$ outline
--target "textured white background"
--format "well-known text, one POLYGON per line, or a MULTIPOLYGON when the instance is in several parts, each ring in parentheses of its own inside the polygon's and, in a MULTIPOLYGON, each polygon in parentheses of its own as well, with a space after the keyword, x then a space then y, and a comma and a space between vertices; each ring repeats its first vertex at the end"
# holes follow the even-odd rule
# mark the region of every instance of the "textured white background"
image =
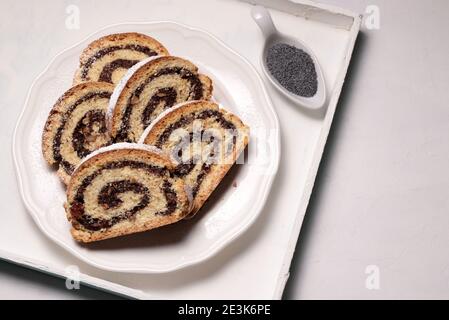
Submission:
MULTIPOLYGON (((446 97, 449 86, 449 43, 446 38, 449 27, 449 2, 445 0, 427 2, 418 0, 322 0, 363 13, 367 5, 379 5, 381 15, 381 29, 372 31, 364 29, 360 38, 335 118, 311 201, 300 236, 290 278, 284 297, 296 299, 317 298, 449 298, 449 196, 449 108, 446 97), (365 285, 365 267, 376 264, 380 270, 380 290, 366 290, 365 285)), ((0 58, 1 116, 12 120, 2 123, 0 130, 0 142, 9 149, 14 124, 31 81, 60 49, 73 44, 69 39, 55 45, 48 33, 69 31, 62 28, 66 14, 52 9, 50 0, 33 4, 23 1, 2 1, 0 5, 0 58), (39 44, 39 51, 32 49, 39 44)), ((63 281, 2 262, 0 266, 0 298, 102 298, 111 296, 86 288, 76 292, 65 290, 63 281)), ((65 1, 66 5, 77 4, 85 11, 88 5, 80 1, 65 1)), ((1 170, 2 179, 13 179, 13 171, 1 170)), ((120 5, 128 10, 131 6, 130 1, 120 5)), ((0 203, 0 210, 4 211, 8 204, 0 203)), ((95 19, 95 15, 89 14, 87 19, 95 19)), ((116 10, 111 1, 111 10, 116 10)), ((11 158, 7 164, 11 168, 11 158)))

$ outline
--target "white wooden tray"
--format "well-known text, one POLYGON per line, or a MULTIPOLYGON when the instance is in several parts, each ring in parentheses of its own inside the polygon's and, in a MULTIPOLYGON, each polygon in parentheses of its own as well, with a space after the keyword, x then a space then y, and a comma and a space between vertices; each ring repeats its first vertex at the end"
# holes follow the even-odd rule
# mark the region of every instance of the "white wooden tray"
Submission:
MULTIPOLYGON (((266 83, 280 119, 282 142, 280 168, 266 205, 256 223, 241 237, 213 258, 201 264, 171 273, 147 275, 107 272, 88 265, 73 257, 46 239, 33 223, 23 208, 16 204, 14 214, 3 210, 0 238, 0 256, 4 259, 63 277, 76 266, 81 271, 80 280, 90 285, 136 298, 160 298, 164 299, 195 298, 246 298, 259 299, 280 298, 288 276, 290 263, 340 93, 360 26, 360 17, 350 12, 311 3, 294 4, 288 1, 275 1, 265 0, 256 2, 272 8, 273 18, 281 31, 300 38, 307 43, 316 54, 322 65, 330 98, 326 111, 310 112, 292 104, 281 96, 266 83)), ((181 0, 169 2, 157 1, 147 4, 148 8, 138 8, 145 13, 145 21, 172 20, 201 28, 215 35, 249 60, 260 71, 259 59, 262 46, 262 36, 250 18, 250 4, 241 2, 213 0, 195 1, 194 5, 181 0)), ((135 20, 134 15, 117 12, 118 19, 108 19, 109 23, 135 20)), ((88 22, 83 27, 93 32, 100 28, 88 22)))
POLYGON ((134 273, 163 273, 178 270, 201 262, 212 257, 251 226, 257 218, 264 206, 277 171, 280 155, 280 133, 278 119, 262 80, 251 64, 206 32, 173 22, 148 22, 119 24, 107 27, 84 41, 58 55, 34 83, 31 89, 21 117, 16 128, 13 145, 13 155, 22 198, 31 215, 44 234, 81 260, 98 268, 110 271, 134 273), (60 180, 44 161, 41 148, 42 131, 50 109, 61 94, 71 86, 80 53, 88 44, 104 35, 125 32, 138 32, 151 35, 163 43, 173 55, 186 57, 197 65, 202 73, 212 78, 214 85, 213 99, 238 115, 251 129, 250 137, 251 145, 247 147, 245 165, 237 164, 212 196, 204 210, 193 218, 150 232, 141 233, 125 239, 116 239, 85 246, 75 242, 70 234, 71 225, 67 220, 63 205, 66 200, 66 191, 60 180))

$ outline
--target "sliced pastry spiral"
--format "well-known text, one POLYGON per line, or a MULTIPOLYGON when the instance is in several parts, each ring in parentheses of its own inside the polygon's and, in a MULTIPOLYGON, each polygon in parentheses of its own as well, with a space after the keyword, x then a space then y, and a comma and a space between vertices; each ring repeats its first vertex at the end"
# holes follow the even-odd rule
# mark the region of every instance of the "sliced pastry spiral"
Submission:
POLYGON ((87 48, 82 53, 80 57, 80 64, 74 79, 74 84, 89 81, 96 81, 107 82, 117 84, 127 70, 140 61, 152 56, 165 55, 169 54, 166 48, 156 40, 146 35, 138 33, 120 33, 105 36, 89 44, 87 48))
POLYGON ((170 176, 174 166, 170 159, 158 149, 136 144, 121 143, 100 149, 85 159, 76 170, 68 186, 66 208, 67 216, 72 225, 71 233, 74 239, 80 242, 91 242, 152 229, 175 222, 185 217, 189 210, 190 206, 182 179, 170 176))
POLYGON ((160 113, 176 104, 187 101, 203 99, 207 100, 211 98, 212 92, 212 81, 206 76, 198 73, 197 67, 189 61, 178 57, 168 56, 152 58, 140 62, 128 71, 116 88, 110 102, 108 113, 108 123, 111 134, 115 142, 136 142, 144 131, 160 113))
POLYGON ((58 167, 58 174, 64 183, 67 184, 75 168, 83 158, 93 151, 103 146, 110 144, 110 138, 107 128, 105 119, 109 101, 114 88, 113 84, 97 82, 87 82, 73 87, 63 94, 58 100, 50 112, 43 131, 42 148, 44 157, 48 164, 54 166, 58 167))
POLYGON ((183 178, 188 188, 189 195, 192 199, 193 205, 191 216, 198 211, 232 166, 239 155, 245 148, 249 140, 249 128, 235 115, 221 108, 215 103, 208 101, 194 101, 179 105, 161 114, 151 126, 146 129, 139 142, 158 147, 168 154, 176 164, 174 176, 183 178))

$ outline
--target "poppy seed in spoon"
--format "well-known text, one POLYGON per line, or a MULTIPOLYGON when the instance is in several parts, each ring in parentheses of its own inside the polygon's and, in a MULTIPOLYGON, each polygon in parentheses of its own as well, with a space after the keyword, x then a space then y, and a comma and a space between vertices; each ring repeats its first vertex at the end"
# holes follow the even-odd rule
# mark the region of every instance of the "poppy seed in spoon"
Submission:
POLYGON ((303 97, 313 97, 317 92, 318 86, 317 75, 314 63, 310 55, 302 50, 290 45, 283 43, 277 43, 268 48, 266 59, 266 64, 269 71, 280 84, 282 86, 290 92, 303 97))

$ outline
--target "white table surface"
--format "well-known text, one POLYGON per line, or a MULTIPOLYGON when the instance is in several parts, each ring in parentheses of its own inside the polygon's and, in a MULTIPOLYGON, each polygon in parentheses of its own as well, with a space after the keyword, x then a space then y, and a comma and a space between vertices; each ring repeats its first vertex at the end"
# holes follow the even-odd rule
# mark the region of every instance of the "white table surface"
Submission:
MULTIPOLYGON (((368 5, 377 5, 380 10, 380 31, 363 28, 334 121, 315 187, 299 239, 284 297, 292 299, 331 298, 381 299, 402 298, 449 298, 449 199, 449 142, 449 106, 445 98, 449 85, 449 44, 446 37, 449 26, 449 1, 435 0, 431 4, 418 0, 322 0, 363 13, 368 5), (371 265, 379 268, 380 289, 372 291, 366 288, 366 268, 371 265)), ((12 132, 30 84, 56 53, 74 43, 72 35, 60 43, 51 43, 47 33, 78 33, 75 38, 80 39, 94 30, 66 30, 64 6, 75 4, 86 10, 89 5, 81 1, 65 1, 66 5, 50 9, 51 1, 30 2, 7 0, 0 3, 0 56, 4 62, 0 66, 0 108, 1 116, 7 119, 0 128, 0 140, 7 150, 0 159, 1 195, 10 194, 16 187, 10 151, 12 132)), ((66 291, 64 281, 4 262, 0 262, 0 298, 47 299, 107 298, 114 296, 84 287, 76 291, 66 291)), ((0 210, 6 211, 8 201, 20 201, 19 196, 0 200, 0 210)), ((134 2, 131 9, 125 4, 127 14, 139 8, 134 2)))

